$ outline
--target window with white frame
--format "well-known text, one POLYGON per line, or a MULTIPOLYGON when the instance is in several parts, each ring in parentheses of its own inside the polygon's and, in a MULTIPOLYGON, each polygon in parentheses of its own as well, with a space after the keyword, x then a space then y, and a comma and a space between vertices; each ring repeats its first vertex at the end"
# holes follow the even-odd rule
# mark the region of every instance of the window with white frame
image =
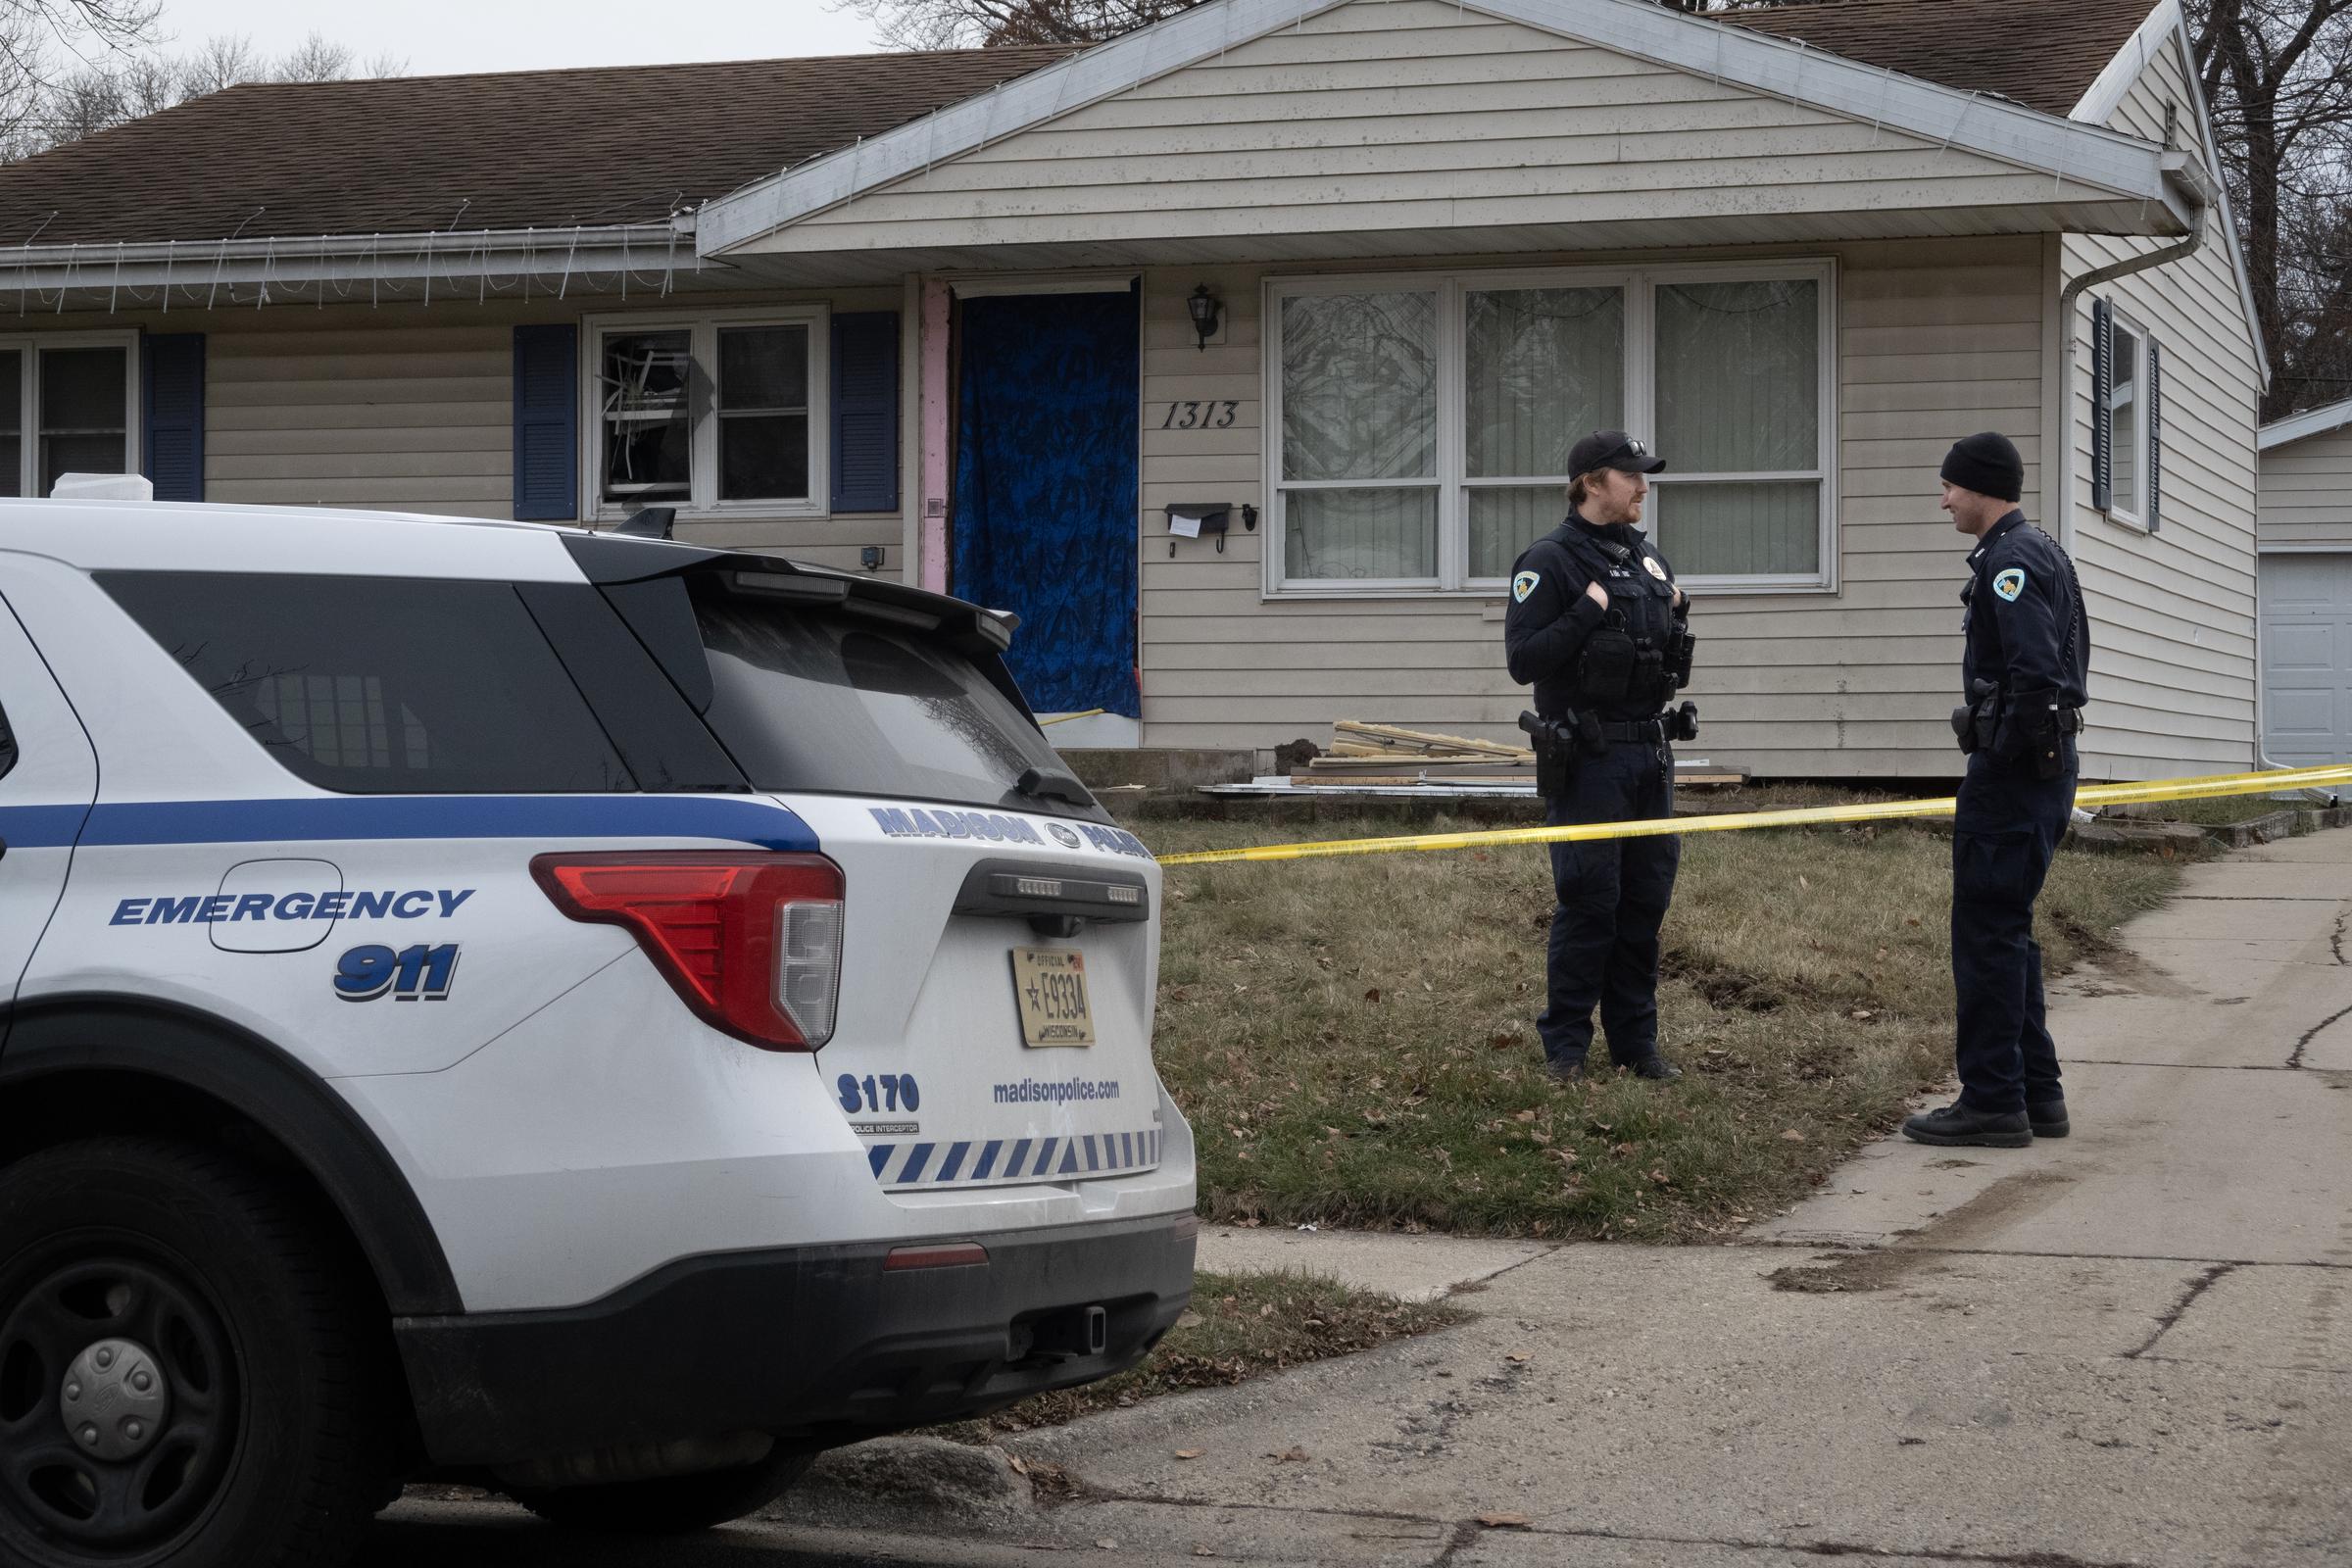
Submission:
POLYGON ((2118 315, 2113 318, 2110 379, 2107 405, 2099 414, 2105 421, 2110 465, 2110 512, 2129 520, 2137 522, 2146 515, 2145 477, 2147 472, 2148 402, 2145 392, 2147 354, 2146 333, 2118 315))
POLYGON ((1824 263, 1277 280, 1269 285, 1270 484, 1280 547, 1269 555, 1272 592, 1498 591, 1517 554, 1565 514, 1567 451, 1595 428, 1626 428, 1645 437, 1672 466, 1655 479, 1646 525, 1683 579, 1696 586, 1784 589, 1826 586, 1831 554, 1831 265, 1824 263))
POLYGON ((653 505, 708 512, 820 513, 826 510, 825 312, 811 308, 682 318, 676 315, 591 320, 591 375, 585 379, 589 492, 599 513, 617 516, 653 505))
POLYGON ((136 333, 0 335, 0 496, 48 496, 61 475, 70 472, 135 472, 137 462, 136 333))

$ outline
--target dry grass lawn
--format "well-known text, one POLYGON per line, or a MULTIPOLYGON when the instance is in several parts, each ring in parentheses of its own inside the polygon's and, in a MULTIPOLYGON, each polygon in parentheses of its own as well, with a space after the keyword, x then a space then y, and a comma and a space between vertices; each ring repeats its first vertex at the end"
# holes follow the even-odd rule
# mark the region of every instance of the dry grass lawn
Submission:
MULTIPOLYGON (((1542 1004, 1544 939, 1551 904, 1546 854, 1540 848, 1170 869, 1156 1047, 1160 1070, 1200 1140, 1202 1212, 1223 1223, 1337 1223, 1512 1235, 1692 1239, 1727 1230, 1805 1192, 1857 1144, 1889 1126, 1906 1100, 1948 1075, 1952 999, 1948 968, 1948 839, 1920 829, 1687 834, 1661 995, 1663 1048, 1689 1074, 1670 1086, 1622 1079, 1560 1087, 1544 1076, 1532 1019, 1542 1004)), ((2173 889, 2178 867, 2157 858, 2062 853, 2041 905, 2040 941, 2058 972, 2173 889)), ((1146 840, 1161 853, 1310 837, 1347 838, 1396 830, 1372 821, 1285 830, 1203 822, 1151 823, 1146 840)))

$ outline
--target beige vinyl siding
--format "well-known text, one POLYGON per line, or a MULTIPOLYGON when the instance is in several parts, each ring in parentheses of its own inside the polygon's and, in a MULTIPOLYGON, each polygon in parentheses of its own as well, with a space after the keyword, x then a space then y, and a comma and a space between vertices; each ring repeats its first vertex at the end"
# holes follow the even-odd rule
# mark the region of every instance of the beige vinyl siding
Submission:
POLYGON ((1437 0, 1358 0, 926 170, 742 247, 747 252, 855 251, 1248 236, 1336 235, 1354 231, 1703 220, 1838 211, 1894 214, 1942 233, 1921 209, 2029 207, 2098 197, 2095 191, 1905 134, 1655 65, 1437 0))
MULTIPOLYGON (((2250 763, 2255 731, 2255 574, 2256 416, 2261 374, 2224 229, 2216 216, 2196 255, 2091 290, 2145 328, 2161 348, 2163 435, 2160 529, 2152 536, 2091 510, 2090 302, 2080 301, 2068 349, 2075 519, 2071 542, 2090 609, 2094 650, 2083 776, 2125 778, 2224 771, 2250 763)), ((2109 127, 2160 142, 2166 134, 2167 105, 2178 105, 2178 140, 2201 157, 2193 102, 2176 46, 2158 53, 2108 122, 2109 127)), ((2061 267, 2067 278, 2156 246, 2150 241, 2071 235, 2062 241, 2061 267)))
MULTIPOLYGON (((1780 776, 1950 776, 1958 762, 1945 720, 1957 685, 1959 603, 1966 546, 1936 510, 1936 469, 1954 436, 1991 426, 2012 432, 2029 460, 2028 487, 2038 487, 2043 262, 2038 240, 1883 243, 1831 248, 1838 264, 1838 592, 1701 598, 1695 610, 1699 672, 1690 692, 1705 713, 1694 754, 1780 776)), ((1261 269, 1150 270, 1144 295, 1142 655, 1146 745, 1269 746, 1299 736, 1325 741, 1331 720, 1346 716, 1507 739, 1530 697, 1503 670, 1501 601, 1476 598, 1264 598, 1260 566, 1270 525, 1231 534, 1221 557, 1208 542, 1179 542, 1171 560, 1164 509, 1172 503, 1262 503, 1261 269), (1235 400, 1238 417, 1230 429, 1161 430, 1171 401, 1235 400), (1228 306, 1222 339, 1197 349, 1183 299, 1204 281, 1228 306)))
POLYGON ((2260 542, 2262 547, 2330 547, 2352 550, 2352 426, 2310 436, 2260 454, 2260 542))
MULTIPOLYGON (((584 305, 450 303, 422 306, 248 309, 56 318, 59 330, 133 325, 155 332, 203 332, 206 338, 206 495, 209 502, 355 508, 492 518, 511 518, 513 500, 513 327, 521 323, 571 320, 610 310, 639 311, 638 303, 597 296, 584 305)), ((899 577, 906 558, 906 485, 902 484, 902 512, 821 517, 681 519, 676 532, 683 540, 782 553, 831 567, 857 571, 863 546, 886 547, 884 577, 899 577)), ((824 297, 835 311, 901 310, 903 342, 914 331, 900 289, 840 291, 824 297)), ((687 316, 703 310, 806 301, 807 295, 700 295, 656 306, 687 316)), ((587 333, 582 330, 580 369, 589 374, 587 333)), ((913 441, 910 422, 902 421, 902 443, 913 441)))

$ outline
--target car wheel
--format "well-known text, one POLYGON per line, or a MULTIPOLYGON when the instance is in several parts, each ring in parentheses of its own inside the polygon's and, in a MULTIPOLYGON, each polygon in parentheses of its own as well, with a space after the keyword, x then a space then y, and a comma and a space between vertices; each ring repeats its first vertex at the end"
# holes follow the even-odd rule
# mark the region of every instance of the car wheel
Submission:
POLYGON ((352 1554, 382 1478, 381 1415, 350 1264, 304 1206, 251 1168, 199 1146, 125 1137, 38 1151, 0 1172, 0 1559, 32 1567, 331 1568, 352 1554))
POLYGON ((562 1527, 601 1533, 643 1535, 676 1535, 701 1531, 749 1515, 779 1495, 808 1470, 814 1455, 786 1448, 754 1465, 685 1476, 553 1489, 510 1488, 513 1497, 538 1516, 562 1527))

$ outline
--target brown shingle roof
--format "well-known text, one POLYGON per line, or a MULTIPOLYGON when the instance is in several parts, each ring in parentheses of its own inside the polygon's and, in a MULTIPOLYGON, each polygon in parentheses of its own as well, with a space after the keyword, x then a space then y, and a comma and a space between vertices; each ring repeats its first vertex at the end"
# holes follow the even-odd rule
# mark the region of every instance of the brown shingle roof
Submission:
POLYGON ((656 221, 768 173, 884 131, 1068 56, 1068 47, 1002 49, 238 86, 0 170, 0 244, 87 242, 397 232, 656 221))
POLYGON ((2030 108, 2064 118, 2154 9, 2155 0, 1807 0, 1749 12, 1717 13, 1714 20, 1803 42, 1818 49, 1963 90, 2002 94, 2030 108))
MULTIPOLYGON (((0 170, 0 245, 87 243, 521 228, 652 221, 1039 69, 1077 51, 1042 47, 239 86, 0 170)), ((2063 117, 2153 8, 2147 0, 1809 0, 1765 10, 1715 14, 1719 20, 1964 90, 1994 92, 2063 117)))

